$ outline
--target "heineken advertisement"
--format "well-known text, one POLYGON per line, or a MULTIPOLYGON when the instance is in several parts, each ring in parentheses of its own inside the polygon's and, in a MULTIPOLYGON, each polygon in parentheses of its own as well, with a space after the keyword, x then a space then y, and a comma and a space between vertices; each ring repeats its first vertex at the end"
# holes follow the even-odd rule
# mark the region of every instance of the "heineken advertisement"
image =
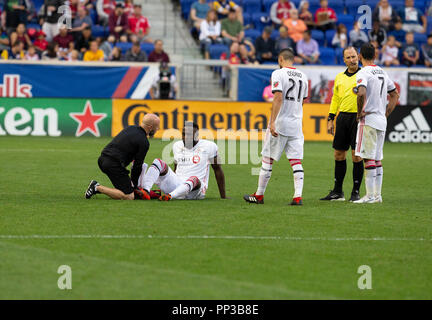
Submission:
POLYGON ((96 137, 105 136, 111 136, 112 108, 112 104, 111 99, 46 99, 30 98, 26 99, 16 98, 2 98, 0 101, 0 136, 8 135, 21 136, 48 136, 52 137, 67 136, 77 136, 75 137, 88 136, 96 137))

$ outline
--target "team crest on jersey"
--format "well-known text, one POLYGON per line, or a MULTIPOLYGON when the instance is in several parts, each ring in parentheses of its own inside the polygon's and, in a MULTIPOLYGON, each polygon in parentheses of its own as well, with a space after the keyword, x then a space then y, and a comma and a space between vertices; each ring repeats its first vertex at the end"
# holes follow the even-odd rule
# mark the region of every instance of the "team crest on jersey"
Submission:
POLYGON ((363 82, 362 81, 362 79, 360 79, 356 82, 359 83, 363 82))
POLYGON ((200 157, 198 155, 194 155, 192 160, 194 164, 196 164, 200 162, 200 157))
POLYGON ((274 83, 274 88, 277 88, 279 84, 278 80, 277 82, 274 83))

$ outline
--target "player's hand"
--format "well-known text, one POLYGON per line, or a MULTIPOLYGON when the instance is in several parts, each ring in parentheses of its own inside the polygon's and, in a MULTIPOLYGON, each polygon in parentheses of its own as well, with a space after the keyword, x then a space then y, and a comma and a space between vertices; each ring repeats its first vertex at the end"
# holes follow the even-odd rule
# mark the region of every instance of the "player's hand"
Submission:
POLYGON ((363 111, 362 111, 358 114, 357 115, 357 121, 359 121, 367 115, 369 113, 367 113, 363 111))
POLYGON ((329 120, 327 124, 327 132, 332 135, 334 136, 334 122, 333 120, 329 120))
POLYGON ((270 131, 272 135, 272 136, 276 137, 278 136, 278 132, 277 134, 275 127, 275 124, 273 123, 274 124, 270 124, 270 131))

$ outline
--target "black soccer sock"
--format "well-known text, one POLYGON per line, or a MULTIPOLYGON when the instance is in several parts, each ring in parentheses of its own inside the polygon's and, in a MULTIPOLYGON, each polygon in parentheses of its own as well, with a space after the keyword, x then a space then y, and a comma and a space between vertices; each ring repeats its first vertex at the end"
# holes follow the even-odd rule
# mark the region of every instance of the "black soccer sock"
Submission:
POLYGON ((346 172, 347 167, 346 160, 340 160, 342 161, 335 160, 335 183, 333 191, 339 193, 341 193, 344 179, 346 172))
POLYGON ((363 177, 364 173, 364 165, 363 161, 359 161, 361 162, 353 162, 353 192, 359 192, 363 177))

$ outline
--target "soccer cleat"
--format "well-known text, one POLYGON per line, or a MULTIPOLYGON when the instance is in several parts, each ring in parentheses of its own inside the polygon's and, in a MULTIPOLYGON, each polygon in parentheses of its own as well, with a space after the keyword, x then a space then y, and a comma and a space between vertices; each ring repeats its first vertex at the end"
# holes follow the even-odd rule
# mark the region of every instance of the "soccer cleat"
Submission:
POLYGON ((329 194, 325 197, 320 199, 320 200, 333 201, 345 201, 344 194, 343 192, 339 193, 332 190, 331 190, 329 194))
POLYGON ((134 189, 135 200, 150 200, 151 198, 149 194, 146 190, 141 188, 136 188, 138 189, 134 189))
POLYGON ((155 189, 157 190, 150 190, 149 194, 151 199, 153 200, 154 199, 159 199, 159 198, 162 194, 160 189, 155 189))
POLYGON ((353 191, 351 194, 351 196, 349 202, 352 202, 360 200, 360 198, 359 191, 353 191))
POLYGON ((85 193, 85 198, 88 199, 89 199, 94 195, 98 193, 99 193, 96 189, 96 187, 100 185, 97 181, 93 180, 91 180, 89 185, 85 193))
POLYGON ((164 194, 159 197, 159 201, 168 201, 172 200, 172 198, 170 194, 164 194))
POLYGON ((375 197, 370 197, 366 195, 360 199, 356 201, 354 201, 352 202, 358 204, 371 203, 376 203, 375 197))
POLYGON ((302 198, 300 197, 296 197, 298 198, 293 198, 293 199, 290 205, 303 205, 302 200, 302 198))
POLYGON ((247 202, 250 203, 260 204, 264 204, 264 196, 262 195, 256 195, 255 193, 251 195, 244 195, 243 199, 247 202))
POLYGON ((378 203, 382 203, 383 202, 382 197, 380 194, 379 196, 375 196, 375 202, 378 203))

